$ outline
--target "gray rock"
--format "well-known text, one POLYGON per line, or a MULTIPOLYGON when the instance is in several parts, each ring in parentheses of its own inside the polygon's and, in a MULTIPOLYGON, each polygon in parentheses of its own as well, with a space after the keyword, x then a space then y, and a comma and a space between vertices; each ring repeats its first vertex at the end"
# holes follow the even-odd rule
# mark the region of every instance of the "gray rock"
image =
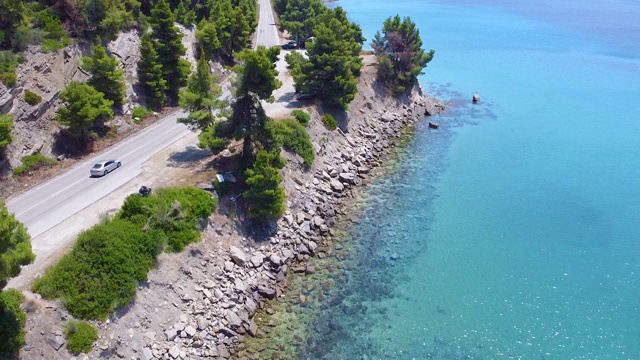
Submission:
POLYGON ((231 328, 235 329, 239 328, 242 324, 242 320, 241 319, 236 313, 232 311, 228 311, 226 318, 231 328))
POLYGON ((256 268, 260 267, 264 261, 265 257, 265 255, 261 253, 258 253, 253 256, 252 256, 250 260, 253 266, 256 268))
POLYGON ((333 179, 330 181, 330 185, 333 191, 340 192, 342 192, 344 189, 344 185, 339 181, 335 179, 333 179))
POLYGON ((319 227, 320 225, 324 224, 324 220, 319 216, 314 216, 313 219, 313 224, 315 227, 319 227))
POLYGON ((279 265, 282 263, 282 259, 276 254, 274 253, 269 256, 269 260, 275 265, 279 265))
POLYGON ((247 331, 251 336, 255 337, 257 333, 258 328, 254 321, 250 321, 248 326, 247 327, 247 331))
POLYGON ((175 345, 174 346, 170 348, 169 352, 168 352, 171 357, 171 358, 175 359, 179 357, 180 353, 180 349, 175 345))
POLYGON ((185 330, 184 330, 189 337, 193 337, 197 332, 195 328, 190 325, 186 327, 185 330))
POLYGON ((65 343, 65 338, 60 335, 52 335, 47 337, 47 341, 56 351, 60 349, 65 343))
POLYGON ((166 330, 165 333, 166 336, 168 341, 173 341, 177 335, 178 333, 179 332, 175 329, 168 329, 170 330, 166 330))
POLYGON ((245 308, 249 314, 249 316, 253 316, 256 312, 257 308, 257 304, 256 303, 253 299, 249 298, 247 298, 245 304, 245 308))
POLYGON ((235 279, 234 282, 235 291, 242 292, 246 291, 247 287, 245 283, 240 279, 235 279))
POLYGON ((231 355, 229 351, 225 345, 220 344, 217 348, 218 356, 223 359, 228 359, 232 356, 231 355))
POLYGON ((473 94, 472 99, 472 101, 474 104, 478 104, 480 101, 480 96, 477 94, 473 94))
POLYGON ((272 288, 262 285, 257 288, 259 294, 266 298, 271 299, 275 298, 276 294, 276 290, 272 288))
POLYGON ((289 259, 292 259, 294 256, 293 252, 289 249, 284 249, 282 250, 283 258, 283 262, 285 262, 289 259))
POLYGON ((242 250, 234 246, 230 246, 230 255, 233 261, 239 266, 243 267, 246 261, 246 256, 242 250))
POLYGON ((141 352, 141 360, 152 360, 154 357, 152 351, 148 347, 144 347, 141 352))

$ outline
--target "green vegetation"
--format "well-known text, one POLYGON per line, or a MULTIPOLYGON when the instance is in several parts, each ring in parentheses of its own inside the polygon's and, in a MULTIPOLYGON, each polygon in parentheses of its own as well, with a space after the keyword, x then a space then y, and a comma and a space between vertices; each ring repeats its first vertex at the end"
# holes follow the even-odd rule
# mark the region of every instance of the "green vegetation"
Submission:
POLYGON ((27 174, 31 171, 36 170, 42 168, 51 166, 56 163, 56 160, 45 156, 40 153, 36 153, 31 155, 26 156, 21 159, 22 165, 13 168, 13 176, 21 176, 27 174))
POLYGON ((14 215, 10 213, 6 207, 4 202, 0 200, 0 289, 5 286, 9 278, 16 276, 20 273, 20 267, 30 263, 36 258, 31 249, 30 236, 27 231, 26 227, 20 222, 16 220, 14 215))
POLYGON ((116 218, 129 221, 143 228, 148 228, 158 232, 162 238, 166 238, 167 251, 179 252, 187 245, 199 239, 198 221, 208 217, 217 205, 217 201, 210 196, 206 191, 191 187, 175 188, 159 189, 157 193, 147 197, 142 197, 134 195, 128 197, 116 218))
POLYGON ((124 101, 125 91, 124 72, 119 66, 118 60, 113 56, 108 55, 105 48, 101 45, 97 44, 92 47, 92 57, 83 57, 81 66, 90 72, 93 76, 89 79, 88 84, 98 91, 103 93, 105 99, 112 101, 116 107, 123 105, 124 101))
POLYGON ((354 99, 357 92, 357 81, 362 65, 360 53, 364 39, 360 27, 356 24, 348 21, 346 13, 340 6, 332 11, 328 10, 317 16, 313 28, 314 41, 306 45, 308 60, 296 55, 290 56, 286 59, 295 83, 295 90, 315 95, 327 105, 346 110, 350 102, 354 99))
POLYGON ((287 118, 275 123, 275 132, 278 145, 277 147, 283 146, 293 151, 303 158, 305 166, 310 167, 312 164, 315 157, 315 153, 307 131, 296 119, 291 118, 287 118))
POLYGON ((165 101, 164 91, 166 90, 166 81, 163 77, 162 66, 158 61, 158 54, 154 46, 155 41, 151 37, 150 33, 146 33, 141 37, 140 50, 140 58, 137 65, 138 80, 146 95, 147 105, 157 108, 163 105, 165 101))
POLYGON ((181 90, 179 96, 179 103, 182 108, 189 112, 187 118, 180 118, 178 121, 201 130, 206 129, 214 124, 215 118, 212 112, 216 106, 220 109, 221 105, 216 99, 222 94, 221 88, 215 84, 215 79, 211 76, 208 62, 201 52, 200 60, 198 60, 196 73, 192 74, 187 83, 187 87, 181 90))
POLYGON ((132 111, 132 117, 134 121, 135 122, 139 122, 141 121, 148 116, 150 116, 153 112, 149 110, 143 106, 140 105, 135 107, 132 111))
MULTIPOLYGON (((16 220, 14 215, 9 212, 4 202, 0 200, 0 289, 5 287, 9 278, 16 276, 20 273, 21 266, 31 263, 36 258, 31 249, 30 237, 25 226, 20 222, 16 220)), ((23 330, 26 320, 26 316, 20 305, 24 297, 19 291, 12 289, 0 291, 0 358, 17 359, 19 350, 25 343, 25 335, 23 330)))
POLYGON ((146 279, 148 270, 154 266, 156 257, 166 243, 170 251, 181 251, 186 244, 199 239, 198 221, 209 216, 216 204, 209 194, 203 190, 189 187, 185 188, 162 189, 148 197, 133 195, 129 196, 114 220, 104 222, 80 234, 71 252, 63 257, 52 269, 34 283, 33 289, 47 299, 59 298, 74 317, 86 319, 104 319, 114 310, 129 303, 135 294, 138 282, 146 279))
POLYGON ((8 114, 0 114, 0 155, 3 155, 5 148, 10 145, 13 140, 12 132, 14 120, 12 115, 8 114))
POLYGON ((324 114, 323 117, 323 123, 328 130, 332 131, 336 129, 337 127, 337 122, 335 118, 330 114, 324 114))
POLYGON ((294 117, 299 123, 305 127, 308 127, 310 120, 310 115, 306 112, 302 110, 298 109, 297 109, 292 112, 292 113, 294 117))
POLYGON ((272 154, 264 150, 260 150, 257 154, 255 162, 252 168, 246 170, 246 174, 247 178, 246 183, 250 188, 242 194, 247 202, 248 216, 259 221, 265 221, 278 218, 284 213, 285 209, 284 203, 285 199, 285 193, 283 188, 279 186, 283 179, 279 172, 280 167, 280 154, 272 154))
POLYGON ((279 47, 265 48, 261 46, 256 51, 246 50, 236 54, 240 65, 235 66, 236 78, 234 85, 234 97, 231 107, 231 112, 225 124, 218 122, 205 128, 199 139, 201 147, 210 149, 215 153, 222 151, 232 136, 236 139, 244 138, 243 156, 245 168, 252 164, 254 140, 260 140, 263 135, 267 118, 260 104, 261 100, 273 101, 272 92, 281 86, 281 82, 277 78, 277 72, 275 62, 280 51, 279 47))
POLYGON ((159 239, 148 232, 143 232, 140 226, 127 221, 116 220, 98 225, 80 234, 71 253, 67 254, 49 271, 34 283, 33 289, 47 299, 60 298, 64 305, 74 317, 92 319, 105 319, 113 310, 130 302, 135 293, 138 281, 145 280, 148 270, 155 265, 155 257, 160 247, 159 239))
POLYGON ((188 76, 190 72, 190 65, 188 61, 181 58, 186 53, 186 49, 181 42, 183 35, 174 24, 175 18, 166 0, 157 0, 151 12, 150 20, 152 31, 151 37, 154 40, 153 45, 158 56, 157 61, 161 66, 163 79, 166 81, 166 91, 169 98, 172 99, 176 98, 180 88, 185 85, 188 76))
POLYGON ((67 338, 66 343, 66 347, 71 353, 76 355, 82 352, 86 353, 90 351, 94 342, 98 339, 98 332, 96 328, 88 322, 75 320, 76 319, 70 319, 65 326, 65 334, 67 338))
POLYGON ((24 91, 24 98, 25 102, 32 106, 39 104, 42 100, 41 96, 29 90, 24 91))
POLYGON ((14 54, 9 51, 0 51, 0 81, 7 87, 12 87, 16 85, 17 80, 15 71, 16 71, 17 66, 25 61, 24 55, 20 54, 14 54))
POLYGON ((397 96, 402 94, 411 89, 417 82, 417 77, 433 58, 435 52, 431 49, 427 54, 422 48, 422 41, 416 25, 407 17, 401 20, 399 15, 384 20, 382 32, 377 32, 371 45, 374 49, 378 60, 378 80, 384 84, 397 96))
POLYGON ((56 120, 62 125, 67 126, 66 133, 81 146, 86 146, 90 139, 89 129, 103 127, 104 120, 113 117, 113 113, 112 108, 113 102, 104 98, 104 94, 98 91, 88 84, 73 81, 60 93, 60 97, 67 105, 59 107, 56 113, 56 120))
POLYGON ((218 31, 214 23, 204 19, 198 23, 197 28, 195 35, 197 41, 197 45, 200 53, 204 55, 207 59, 211 59, 216 56, 221 49, 222 45, 218 38, 218 31))
POLYGON ((18 359, 19 349, 25 345, 25 335, 24 328, 26 321, 26 315, 24 311, 20 306, 25 296, 20 292, 14 289, 0 291, 0 358, 5 359, 18 359))

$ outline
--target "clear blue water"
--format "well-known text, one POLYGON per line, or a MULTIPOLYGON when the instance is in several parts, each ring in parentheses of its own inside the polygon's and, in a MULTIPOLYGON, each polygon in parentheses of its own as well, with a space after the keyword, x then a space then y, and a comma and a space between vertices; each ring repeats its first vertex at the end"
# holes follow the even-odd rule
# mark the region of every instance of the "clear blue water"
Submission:
POLYGON ((354 264, 340 290, 348 293, 341 305, 325 307, 314 323, 315 329, 305 355, 309 358, 342 359, 640 359, 640 3, 633 1, 445 1, 419 1, 343 0, 331 6, 342 5, 370 40, 388 15, 409 16, 417 23, 426 47, 435 49, 437 54, 420 81, 431 94, 452 104, 448 112, 439 118, 442 128, 432 132, 422 123, 401 159, 399 169, 373 188, 374 199, 366 208, 361 222, 349 230, 355 247, 351 260, 354 264), (478 92, 483 102, 476 106, 470 104, 471 94, 478 92))

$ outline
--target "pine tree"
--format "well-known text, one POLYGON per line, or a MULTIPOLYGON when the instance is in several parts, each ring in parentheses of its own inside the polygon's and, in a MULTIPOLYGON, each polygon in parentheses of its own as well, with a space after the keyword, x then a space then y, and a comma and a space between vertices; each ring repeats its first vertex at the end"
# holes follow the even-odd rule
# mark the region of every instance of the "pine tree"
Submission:
POLYGON ((145 33, 141 38, 140 49, 140 58, 137 64, 138 80, 143 87, 146 94, 149 105, 157 108, 163 105, 165 101, 164 91, 166 90, 166 80, 163 78, 162 67, 158 60, 158 55, 153 45, 153 42, 149 33, 145 33))
POLYGON ((113 117, 113 112, 111 108, 113 106, 113 102, 104 98, 104 94, 98 91, 88 84, 72 81, 60 94, 60 98, 67 103, 63 106, 59 107, 56 113, 56 119, 60 124, 68 126, 67 132, 70 136, 83 143, 87 142, 89 138, 88 134, 90 127, 102 125, 104 119, 113 117))
POLYGON ((186 9, 182 0, 180 0, 174 11, 175 21, 185 26, 189 25, 191 24, 186 23, 187 9, 186 9))
POLYGON ((205 57, 209 59, 213 58, 216 54, 221 48, 221 44, 217 36, 217 30, 215 24, 203 19, 198 25, 196 30, 195 35, 200 51, 205 57))
POLYGON ((291 70, 294 78, 296 89, 314 94, 329 106, 346 109, 357 93, 357 77, 362 66, 362 60, 359 55, 362 47, 360 41, 364 41, 359 27, 347 20, 343 10, 339 7, 333 11, 324 14, 321 22, 314 27, 315 41, 307 46, 308 60, 300 62, 291 70))
POLYGON ((371 45, 374 49, 378 60, 378 79, 389 87, 395 95, 400 95, 413 87, 417 82, 417 78, 434 56, 434 50, 425 53, 422 47, 422 41, 416 25, 407 17, 401 20, 399 14, 394 17, 390 17, 384 21, 382 32, 377 32, 371 45))
POLYGON ((278 168, 274 166, 277 161, 274 157, 280 157, 279 154, 272 154, 264 150, 260 150, 257 154, 255 163, 251 169, 246 170, 246 174, 247 178, 246 183, 249 187, 243 194, 247 207, 249 217, 259 221, 266 221, 278 218, 285 212, 285 194, 284 190, 280 185, 283 179, 278 168))
POLYGON ((201 54, 200 58, 197 64, 197 71, 191 75, 187 83, 187 87, 181 90, 179 96, 179 103, 182 108, 189 112, 188 117, 177 120, 201 130, 205 130, 214 124, 215 118, 212 111, 213 111, 217 103, 216 99, 221 95, 221 91, 220 87, 215 85, 214 79, 211 75, 209 65, 204 55, 201 54))
POLYGON ((89 71, 92 75, 88 83, 96 89, 104 94, 105 99, 111 100, 117 107, 123 105, 125 92, 124 73, 119 66, 118 60, 113 56, 107 55, 106 50, 102 45, 94 45, 92 51, 92 57, 83 57, 81 66, 89 71))
POLYGON ((155 41, 154 44, 158 57, 158 61, 162 67, 163 78, 166 82, 166 86, 167 92, 170 98, 175 98, 180 88, 185 85, 188 76, 190 72, 190 67, 189 62, 180 58, 185 55, 186 50, 181 41, 183 36, 174 24, 174 17, 166 0, 158 0, 151 12, 152 37, 155 41))

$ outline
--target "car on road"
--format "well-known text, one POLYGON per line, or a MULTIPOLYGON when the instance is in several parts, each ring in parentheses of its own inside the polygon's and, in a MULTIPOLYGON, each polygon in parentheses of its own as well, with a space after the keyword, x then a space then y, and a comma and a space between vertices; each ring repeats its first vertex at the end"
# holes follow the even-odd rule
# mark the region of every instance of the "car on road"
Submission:
POLYGON ((281 46, 282 49, 296 49, 297 47, 297 45, 295 41, 289 41, 281 46))
POLYGON ((121 166, 121 161, 116 159, 114 160, 103 160, 98 162, 94 164, 90 171, 91 176, 104 176, 121 166))

